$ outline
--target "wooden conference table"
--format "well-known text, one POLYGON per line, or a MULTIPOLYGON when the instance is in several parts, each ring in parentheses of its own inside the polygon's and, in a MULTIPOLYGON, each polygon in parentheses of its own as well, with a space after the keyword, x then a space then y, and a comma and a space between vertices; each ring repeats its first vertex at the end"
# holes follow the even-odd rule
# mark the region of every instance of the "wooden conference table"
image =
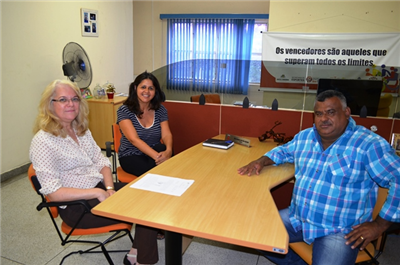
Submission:
MULTIPOLYGON (((288 236, 270 192, 272 188, 293 177, 295 167, 291 164, 267 167, 263 169, 260 175, 251 177, 239 175, 237 169, 260 157, 277 144, 271 140, 261 142, 256 138, 245 137, 251 140, 251 148, 237 144, 227 150, 205 147, 200 143, 180 153, 163 163, 147 172, 172 177, 195 180, 182 196, 175 196, 131 188, 129 184, 91 210, 94 214, 166 230, 166 264, 182 264, 182 234, 204 238, 252 248, 281 253, 287 253, 288 247, 288 236)), ((224 135, 214 137, 223 139, 224 135)))

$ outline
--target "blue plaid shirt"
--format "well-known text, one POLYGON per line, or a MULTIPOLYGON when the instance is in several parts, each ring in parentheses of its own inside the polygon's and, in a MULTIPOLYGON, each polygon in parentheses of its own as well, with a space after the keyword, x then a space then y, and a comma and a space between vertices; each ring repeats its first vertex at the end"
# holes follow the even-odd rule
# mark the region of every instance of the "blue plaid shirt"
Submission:
POLYGON ((315 238, 338 232, 347 233, 351 231, 353 226, 372 220, 373 208, 377 199, 378 185, 389 189, 389 195, 382 209, 379 214, 383 219, 394 222, 400 222, 400 160, 395 151, 385 139, 361 126, 357 125, 354 120, 350 117, 348 125, 344 133, 328 148, 324 150, 318 133, 315 127, 303 130, 296 135, 292 141, 282 146, 277 147, 265 154, 277 164, 287 163, 294 163, 296 180, 289 209, 291 224, 296 231, 302 230, 305 242, 312 243, 315 238))

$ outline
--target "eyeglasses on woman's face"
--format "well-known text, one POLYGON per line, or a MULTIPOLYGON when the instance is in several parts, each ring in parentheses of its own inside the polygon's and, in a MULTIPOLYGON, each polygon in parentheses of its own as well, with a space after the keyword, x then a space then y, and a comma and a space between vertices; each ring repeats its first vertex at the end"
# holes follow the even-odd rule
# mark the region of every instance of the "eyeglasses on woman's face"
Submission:
POLYGON ((61 105, 65 105, 69 103, 70 102, 74 103, 72 104, 76 104, 80 103, 81 99, 78 97, 74 97, 69 99, 64 97, 62 97, 58 99, 54 99, 50 100, 53 102, 57 102, 61 104, 61 105))

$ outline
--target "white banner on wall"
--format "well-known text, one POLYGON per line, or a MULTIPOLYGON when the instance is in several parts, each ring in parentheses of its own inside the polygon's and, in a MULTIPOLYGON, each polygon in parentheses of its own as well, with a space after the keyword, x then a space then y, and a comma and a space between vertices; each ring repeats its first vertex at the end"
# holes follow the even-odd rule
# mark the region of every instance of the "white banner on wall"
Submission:
POLYGON ((398 92, 399 88, 400 46, 400 33, 372 33, 320 34, 280 33, 263 33, 263 63, 260 86, 268 88, 308 88, 315 89, 319 78, 372 79, 384 79, 384 92, 398 92))

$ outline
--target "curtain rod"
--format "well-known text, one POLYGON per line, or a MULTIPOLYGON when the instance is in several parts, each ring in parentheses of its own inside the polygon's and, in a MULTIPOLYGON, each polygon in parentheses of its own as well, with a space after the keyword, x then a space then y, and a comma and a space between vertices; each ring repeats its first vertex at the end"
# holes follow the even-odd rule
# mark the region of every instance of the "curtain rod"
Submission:
POLYGON ((267 19, 269 18, 269 14, 160 14, 160 19, 212 19, 267 19))

